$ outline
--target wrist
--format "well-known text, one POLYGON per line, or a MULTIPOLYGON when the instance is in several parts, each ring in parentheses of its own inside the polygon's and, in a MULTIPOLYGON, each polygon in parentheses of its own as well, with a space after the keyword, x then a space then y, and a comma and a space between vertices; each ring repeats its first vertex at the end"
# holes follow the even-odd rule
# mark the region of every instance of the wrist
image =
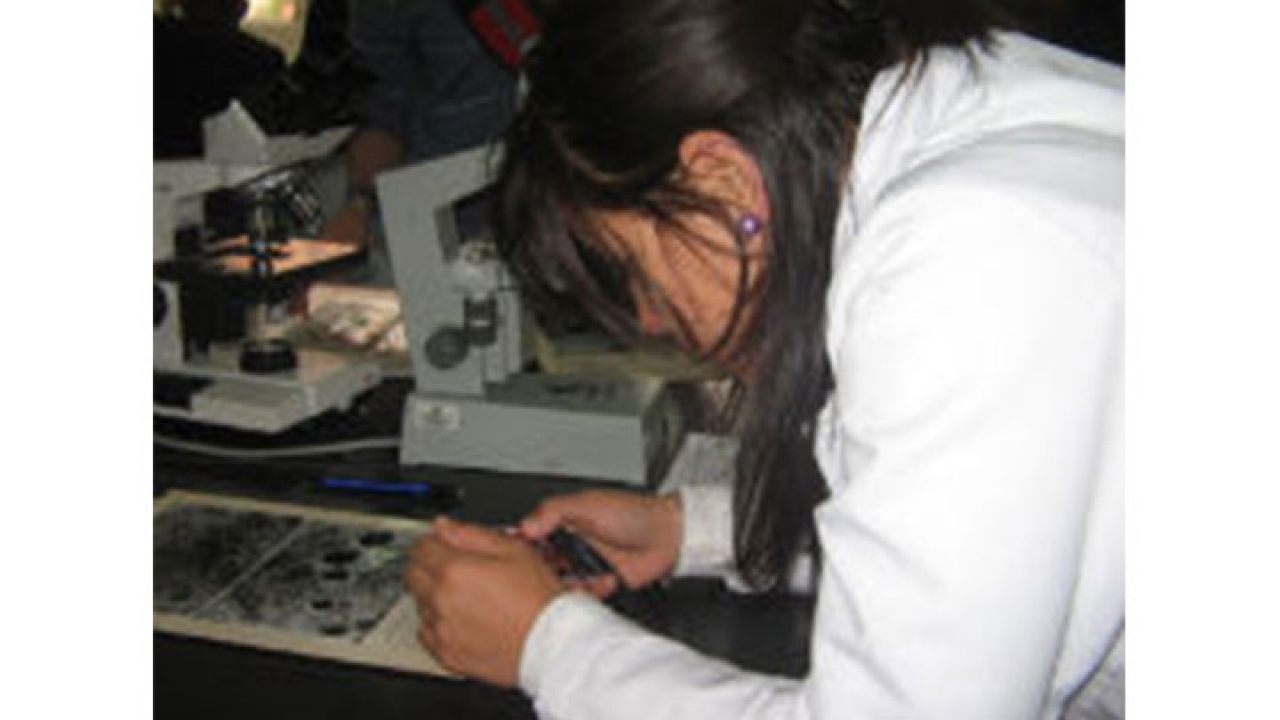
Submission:
POLYGON ((370 186, 356 185, 351 185, 348 189, 346 199, 346 204, 352 207, 356 207, 363 211, 366 215, 370 215, 377 211, 379 206, 377 194, 374 188, 370 186))

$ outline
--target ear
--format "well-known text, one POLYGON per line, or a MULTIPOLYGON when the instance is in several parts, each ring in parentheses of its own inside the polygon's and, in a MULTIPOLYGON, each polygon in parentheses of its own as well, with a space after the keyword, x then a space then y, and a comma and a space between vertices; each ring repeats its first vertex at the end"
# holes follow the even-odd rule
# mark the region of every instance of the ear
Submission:
POLYGON ((727 205, 738 215, 750 213, 767 222, 770 216, 769 202, 759 166, 753 157, 730 135, 714 130, 699 130, 686 135, 680 143, 679 152, 683 179, 695 190, 717 199, 727 205))

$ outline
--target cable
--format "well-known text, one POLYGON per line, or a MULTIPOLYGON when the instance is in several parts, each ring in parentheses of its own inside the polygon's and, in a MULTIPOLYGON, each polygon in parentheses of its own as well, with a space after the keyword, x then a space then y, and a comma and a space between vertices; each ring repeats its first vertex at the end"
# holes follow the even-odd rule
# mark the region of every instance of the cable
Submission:
POLYGON ((301 457, 342 453, 363 450, 386 449, 397 449, 401 443, 399 437, 375 438, 338 442, 318 445, 255 449, 233 448, 181 440, 153 434, 153 443, 171 449, 232 459, 263 459, 301 457))

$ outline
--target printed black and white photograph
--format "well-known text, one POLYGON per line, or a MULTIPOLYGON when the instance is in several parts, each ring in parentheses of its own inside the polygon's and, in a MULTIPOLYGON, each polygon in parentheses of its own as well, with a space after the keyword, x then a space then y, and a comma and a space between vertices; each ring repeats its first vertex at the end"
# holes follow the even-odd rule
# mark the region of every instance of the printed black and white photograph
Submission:
POLYGON ((154 611, 230 625, 263 626, 310 636, 341 638, 357 643, 382 620, 404 592, 403 577, 406 555, 418 534, 245 509, 181 504, 159 511, 155 517, 154 576, 154 611))
POLYGON ((344 638, 356 642, 377 625, 404 591, 403 576, 407 550, 416 538, 407 533, 364 529, 307 520, 292 535, 289 542, 256 571, 233 586, 222 598, 205 608, 198 617, 218 622, 262 625, 312 635, 344 638))

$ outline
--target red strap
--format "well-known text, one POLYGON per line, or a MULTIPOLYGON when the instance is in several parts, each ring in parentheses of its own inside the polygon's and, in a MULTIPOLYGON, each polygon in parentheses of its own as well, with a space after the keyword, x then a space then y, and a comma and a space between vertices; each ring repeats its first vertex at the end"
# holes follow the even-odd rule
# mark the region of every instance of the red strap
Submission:
POLYGON ((503 28, 488 12, 483 6, 472 11, 470 18, 471 24, 484 41, 501 59, 505 63, 513 67, 519 66, 520 61, 520 54, 519 45, 509 37, 503 28))
POLYGON ((527 40, 535 36, 540 29, 540 23, 525 0, 487 0, 474 7, 468 15, 469 22, 484 41, 505 63, 513 67, 518 67, 521 61, 520 50, 527 40))
POLYGON ((523 38, 528 38, 538 34, 541 25, 526 0, 498 0, 507 15, 518 25, 522 31, 523 38))

